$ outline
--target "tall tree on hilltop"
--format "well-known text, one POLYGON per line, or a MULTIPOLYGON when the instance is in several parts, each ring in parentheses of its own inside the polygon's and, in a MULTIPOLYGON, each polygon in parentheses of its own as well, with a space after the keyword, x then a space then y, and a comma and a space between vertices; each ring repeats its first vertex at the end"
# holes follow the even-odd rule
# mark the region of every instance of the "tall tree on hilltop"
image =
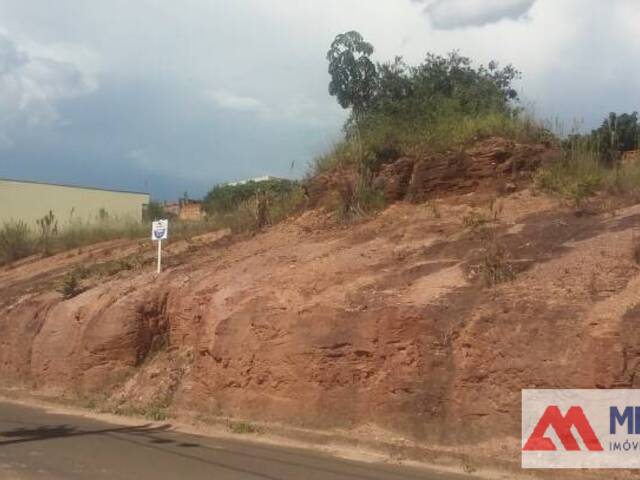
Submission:
POLYGON ((335 96, 339 104, 344 108, 352 108, 356 121, 370 104, 375 94, 377 82, 377 74, 376 67, 370 57, 373 53, 374 49, 372 45, 364 40, 361 34, 355 31, 350 31, 336 36, 327 54, 329 65, 328 71, 331 77, 329 88, 330 95, 335 96))

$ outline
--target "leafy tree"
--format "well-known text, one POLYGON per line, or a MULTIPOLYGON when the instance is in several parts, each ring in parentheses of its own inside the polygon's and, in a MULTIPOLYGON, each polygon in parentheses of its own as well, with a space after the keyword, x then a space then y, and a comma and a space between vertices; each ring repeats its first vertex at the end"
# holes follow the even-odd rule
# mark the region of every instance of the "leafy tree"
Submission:
POLYGON ((377 65, 378 77, 378 82, 375 103, 379 106, 391 107, 396 103, 411 97, 415 94, 415 83, 413 82, 411 69, 405 63, 401 56, 396 56, 393 62, 388 62, 377 65))
POLYGON ((630 114, 625 113, 619 115, 612 112, 603 122, 599 128, 592 131, 591 137, 598 147, 604 160, 611 161, 618 157, 621 152, 629 151, 637 149, 639 145, 640 131, 640 127, 637 111, 630 114))
MULTIPOLYGON (((409 82, 411 86, 405 89, 414 102, 417 100, 422 109, 433 107, 443 99, 455 100, 464 113, 472 114, 490 110, 505 111, 509 109, 510 102, 518 100, 518 95, 512 84, 521 75, 513 66, 509 65, 501 69, 497 63, 492 61, 486 67, 482 65, 474 67, 470 58, 460 55, 458 51, 453 51, 444 56, 428 53, 424 62, 406 73, 406 69, 396 69, 399 81, 409 82)), ((381 90, 380 95, 384 95, 385 91, 381 90)))
POLYGON ((339 104, 344 108, 352 108, 357 119, 367 108, 375 95, 377 83, 377 74, 376 67, 370 58, 374 51, 373 46, 365 41, 360 33, 351 31, 336 36, 327 54, 329 65, 328 71, 331 77, 329 88, 330 95, 335 96, 339 104))

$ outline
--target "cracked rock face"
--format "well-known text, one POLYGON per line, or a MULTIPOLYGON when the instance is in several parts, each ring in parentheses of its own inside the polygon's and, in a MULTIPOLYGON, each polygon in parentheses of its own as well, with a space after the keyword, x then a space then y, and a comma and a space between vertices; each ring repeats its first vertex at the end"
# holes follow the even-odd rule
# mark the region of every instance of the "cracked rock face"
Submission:
POLYGON ((420 158, 404 157, 382 167, 373 183, 385 193, 387 201, 392 202, 403 200, 419 202, 438 195, 473 191, 483 184, 494 184, 500 180, 505 181, 526 177, 543 162, 556 153, 545 145, 532 145, 520 144, 502 138, 492 137, 476 144, 463 151, 420 158))

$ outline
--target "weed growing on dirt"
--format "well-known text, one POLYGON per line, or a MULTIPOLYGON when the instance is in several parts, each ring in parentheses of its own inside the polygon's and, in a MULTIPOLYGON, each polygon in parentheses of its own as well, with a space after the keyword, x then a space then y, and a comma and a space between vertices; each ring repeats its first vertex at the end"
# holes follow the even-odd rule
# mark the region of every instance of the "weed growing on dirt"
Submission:
POLYGON ((74 272, 79 278, 84 279, 92 277, 111 277, 123 271, 129 271, 141 269, 145 264, 151 262, 145 262, 144 258, 140 255, 136 254, 127 257, 94 264, 87 266, 80 266, 75 268, 74 272))
POLYGON ((66 275, 61 282, 58 291, 62 294, 65 299, 70 299, 78 295, 85 290, 82 288, 79 276, 74 270, 66 275))
POLYGON ((106 409, 104 412, 114 414, 112 415, 127 416, 131 417, 134 416, 139 416, 143 413, 141 410, 125 404, 120 404, 106 409))
POLYGON ((26 223, 19 221, 11 221, 4 223, 0 231, 0 264, 11 262, 30 255, 35 252, 36 246, 33 236, 26 223))
POLYGON ((85 266, 83 265, 76 267, 64 276, 57 290, 62 294, 65 299, 70 299, 80 294, 85 290, 81 285, 82 280, 94 277, 103 278, 113 276, 123 271, 129 271, 139 269, 145 265, 145 261, 141 255, 135 255, 127 257, 108 261, 85 266))
POLYGON ((361 177, 355 183, 346 178, 341 184, 338 190, 339 196, 339 201, 335 211, 338 221, 345 223, 361 218, 364 218, 382 210, 386 205, 386 201, 383 192, 373 187, 370 182, 361 177))
POLYGON ((472 231, 476 231, 488 225, 490 221, 490 217, 483 212, 477 210, 473 210, 464 216, 462 220, 464 227, 472 231))
POLYGON ((515 273, 509 259, 508 253, 504 246, 494 240, 484 250, 480 267, 481 277, 484 285, 488 287, 494 287, 499 284, 515 279, 515 273))
POLYGON ((53 253, 53 243, 54 239, 58 234, 58 222, 53 212, 50 210, 46 215, 36 221, 39 231, 39 245, 43 255, 48 256, 53 253))
POLYGON ((158 405, 151 405, 144 413, 145 418, 155 421, 165 421, 168 417, 167 413, 166 408, 162 407, 158 405))
POLYGON ((161 421, 166 420, 169 416, 167 410, 170 403, 165 399, 153 401, 145 406, 140 407, 131 405, 127 403, 123 403, 114 406, 107 411, 115 415, 128 416, 132 417, 134 416, 143 417, 149 420, 156 421, 161 421))
POLYGON ((463 472, 467 474, 471 474, 476 473, 477 469, 473 464, 470 457, 466 455, 461 459, 461 460, 463 472))
POLYGON ((241 421, 239 422, 235 422, 231 421, 228 426, 230 431, 235 434, 251 434, 260 433, 260 429, 256 426, 248 422, 241 421))

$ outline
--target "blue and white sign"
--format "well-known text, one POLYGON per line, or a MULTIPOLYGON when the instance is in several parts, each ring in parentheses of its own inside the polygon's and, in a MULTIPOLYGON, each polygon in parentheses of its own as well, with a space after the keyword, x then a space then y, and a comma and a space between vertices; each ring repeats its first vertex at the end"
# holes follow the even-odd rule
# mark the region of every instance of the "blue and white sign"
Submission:
POLYGON ((155 241, 166 240, 168 237, 168 220, 165 219, 152 222, 152 233, 151 238, 155 241))

